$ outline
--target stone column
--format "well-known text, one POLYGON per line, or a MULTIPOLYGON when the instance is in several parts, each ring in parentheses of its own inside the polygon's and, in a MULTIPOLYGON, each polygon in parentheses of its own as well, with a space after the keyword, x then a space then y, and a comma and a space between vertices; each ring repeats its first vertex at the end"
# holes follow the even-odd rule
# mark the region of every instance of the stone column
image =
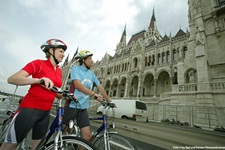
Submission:
POLYGON ((128 89, 128 81, 126 81, 125 89, 124 98, 127 97, 128 97, 128 92, 129 94, 128 89))
POLYGON ((184 72, 183 65, 184 67, 183 61, 181 61, 177 63, 177 70, 178 68, 177 73, 177 80, 178 84, 184 84, 185 83, 184 78, 184 72))
POLYGON ((120 83, 118 80, 116 95, 116 97, 119 97, 119 89, 120 85, 119 87, 120 83))
POLYGON ((112 83, 110 83, 109 91, 108 92, 108 96, 111 97, 112 97, 111 92, 112 83))
POLYGON ((159 79, 154 79, 154 96, 152 97, 156 97, 157 95, 157 80, 159 79))
POLYGON ((174 77, 170 77, 170 84, 171 90, 172 92, 172 87, 174 79, 174 77))

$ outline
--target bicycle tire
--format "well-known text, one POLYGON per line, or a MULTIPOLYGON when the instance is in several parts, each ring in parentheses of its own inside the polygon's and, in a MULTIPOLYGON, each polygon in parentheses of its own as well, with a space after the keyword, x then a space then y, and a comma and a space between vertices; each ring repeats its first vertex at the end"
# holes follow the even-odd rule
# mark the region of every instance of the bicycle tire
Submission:
MULTIPOLYGON (((63 144, 63 148, 58 147, 60 148, 58 149, 69 150, 78 150, 79 148, 79 146, 83 146, 85 149, 86 150, 97 150, 97 149, 92 143, 85 140, 81 138, 70 135, 66 135, 68 136, 63 136, 62 138, 63 144)), ((53 150, 54 148, 54 140, 50 141, 50 142, 45 145, 47 146, 42 147, 41 150, 53 150)), ((61 142, 60 140, 59 143, 61 142)))
MULTIPOLYGON (((119 134, 115 133, 108 133, 108 138, 110 141, 109 140, 110 145, 110 149, 115 150, 136 150, 136 147, 132 144, 131 143, 127 138, 119 134)), ((104 146, 105 145, 104 142, 104 135, 102 135, 96 139, 93 143, 94 145, 100 149, 105 149, 104 146)))

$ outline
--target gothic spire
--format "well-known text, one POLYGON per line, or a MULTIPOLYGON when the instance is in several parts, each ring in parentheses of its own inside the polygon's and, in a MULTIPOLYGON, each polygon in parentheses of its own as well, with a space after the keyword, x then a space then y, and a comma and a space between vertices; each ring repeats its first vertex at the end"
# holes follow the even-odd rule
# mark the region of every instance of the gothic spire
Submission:
POLYGON ((124 29, 124 30, 120 40, 120 43, 122 43, 126 44, 126 23, 124 29))
POLYGON ((74 54, 72 58, 72 61, 75 61, 75 56, 76 56, 78 52, 79 47, 78 45, 77 49, 74 54))
POLYGON ((153 12, 150 23, 149 28, 149 30, 154 30, 156 27, 156 20, 154 11, 154 7, 153 9, 153 12))
POLYGON ((123 36, 126 36, 126 23, 125 25, 123 33, 123 36))
POLYGON ((68 54, 63 64, 63 66, 66 66, 68 64, 69 54, 68 54))
POLYGON ((153 8, 153 12, 152 16, 151 21, 156 21, 154 10, 154 6, 153 8))

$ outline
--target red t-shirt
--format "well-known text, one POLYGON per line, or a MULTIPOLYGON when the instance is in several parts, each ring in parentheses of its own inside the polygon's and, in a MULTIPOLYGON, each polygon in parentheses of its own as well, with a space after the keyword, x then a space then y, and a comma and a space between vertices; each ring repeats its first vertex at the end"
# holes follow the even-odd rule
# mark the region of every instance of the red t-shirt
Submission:
MULTIPOLYGON (((56 95, 56 93, 43 87, 39 84, 32 84, 29 89, 22 102, 20 105, 21 108, 32 108, 42 110, 50 110, 52 106, 52 104, 56 95)), ((29 75, 32 75, 32 78, 39 78, 46 77, 52 80, 55 86, 57 87, 61 87, 62 85, 62 72, 58 65, 56 68, 56 70, 54 70, 54 66, 52 64, 49 59, 47 60, 35 60, 27 64, 22 70, 26 71, 29 75)))

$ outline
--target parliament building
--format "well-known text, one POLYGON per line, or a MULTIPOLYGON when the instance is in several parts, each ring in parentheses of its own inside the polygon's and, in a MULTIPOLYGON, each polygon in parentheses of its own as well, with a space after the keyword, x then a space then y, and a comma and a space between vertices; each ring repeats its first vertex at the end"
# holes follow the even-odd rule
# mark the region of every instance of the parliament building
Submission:
MULTIPOLYGON (((115 47, 115 54, 112 56, 107 53, 107 46, 105 56, 91 68, 95 73, 105 90, 112 99, 136 99, 145 102, 148 106, 149 115, 147 119, 158 121, 168 118, 187 122, 193 125, 198 125, 209 126, 207 121, 210 121, 210 127, 221 125, 225 126, 225 48, 225 0, 188 0, 188 21, 189 25, 185 31, 180 28, 174 36, 165 34, 163 36, 158 30, 154 9, 147 29, 132 35, 129 40, 126 36, 126 25, 121 32, 121 38, 118 37, 118 43, 115 47)), ((64 89, 69 89, 70 75, 70 71, 71 65, 76 65, 74 57, 69 62, 68 57, 62 66, 63 73, 64 89)))

